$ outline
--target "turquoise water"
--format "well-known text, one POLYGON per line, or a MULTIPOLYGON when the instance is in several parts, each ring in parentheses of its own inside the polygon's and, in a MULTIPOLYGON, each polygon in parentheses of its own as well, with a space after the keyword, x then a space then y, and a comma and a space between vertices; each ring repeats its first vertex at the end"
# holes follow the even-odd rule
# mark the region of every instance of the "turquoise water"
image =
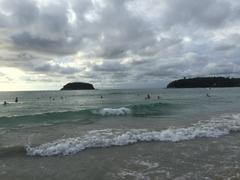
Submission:
POLYGON ((8 105, 0 105, 0 179, 205 179, 213 179, 240 178, 238 173, 240 169, 239 137, 240 123, 240 100, 239 88, 203 89, 157 89, 74 91, 4 92, 0 92, 0 102, 8 101, 8 105), (17 96, 19 100, 18 104, 13 101, 17 96), (144 99, 150 93, 151 99, 144 99), (205 96, 208 92, 210 97, 205 96))

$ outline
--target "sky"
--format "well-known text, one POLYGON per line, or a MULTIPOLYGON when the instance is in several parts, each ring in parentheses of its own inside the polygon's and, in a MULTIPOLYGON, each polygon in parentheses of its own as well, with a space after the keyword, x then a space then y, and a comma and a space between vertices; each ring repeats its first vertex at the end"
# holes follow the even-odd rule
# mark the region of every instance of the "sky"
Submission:
POLYGON ((98 89, 118 88, 154 88, 163 87, 172 80, 185 77, 208 76, 224 76, 239 77, 240 73, 240 1, 236 0, 53 0, 0 0, 0 91, 17 90, 58 90, 66 83, 75 81, 92 83, 98 89))

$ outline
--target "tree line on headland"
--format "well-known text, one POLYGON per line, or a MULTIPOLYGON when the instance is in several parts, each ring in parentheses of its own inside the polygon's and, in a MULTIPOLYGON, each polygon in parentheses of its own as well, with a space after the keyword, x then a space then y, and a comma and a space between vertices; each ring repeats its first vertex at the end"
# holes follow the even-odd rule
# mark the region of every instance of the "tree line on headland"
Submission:
POLYGON ((170 82, 167 86, 167 88, 205 88, 210 87, 208 88, 226 87, 240 87, 240 78, 219 77, 197 77, 195 78, 185 78, 177 80, 170 82))
POLYGON ((73 83, 69 83, 63 86, 64 87, 60 90, 93 90, 95 89, 93 85, 89 83, 79 82, 71 82, 73 83))
MULTIPOLYGON (((167 85, 167 88, 209 88, 228 87, 240 87, 240 78, 219 77, 205 77, 185 78, 185 77, 182 79, 174 80, 167 85)), ((61 90, 93 90, 95 89, 93 85, 89 83, 77 82, 73 82, 65 85, 61 90)))

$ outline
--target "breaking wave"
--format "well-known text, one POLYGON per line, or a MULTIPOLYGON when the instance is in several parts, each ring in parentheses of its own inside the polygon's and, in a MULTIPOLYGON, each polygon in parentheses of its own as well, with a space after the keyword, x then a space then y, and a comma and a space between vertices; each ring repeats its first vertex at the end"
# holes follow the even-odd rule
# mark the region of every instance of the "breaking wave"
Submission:
POLYGON ((98 110, 91 111, 95 114, 102 115, 102 116, 106 116, 110 115, 112 116, 117 115, 115 116, 126 115, 131 114, 131 110, 130 108, 123 107, 119 108, 105 108, 98 110))
POLYGON ((189 140, 192 140, 196 138, 203 138, 201 137, 210 138, 216 138, 221 136, 226 135, 232 132, 236 132, 240 130, 240 114, 234 114, 232 115, 226 115, 206 121, 199 122, 188 127, 180 128, 169 128, 164 130, 156 131, 158 130, 138 129, 107 129, 90 131, 83 136, 79 137, 69 138, 65 139, 61 139, 34 147, 28 146, 26 147, 27 155, 34 156, 43 156, 66 155, 72 155, 89 148, 101 148, 115 146, 122 146, 139 142, 161 141, 174 142, 189 140))
POLYGON ((154 103, 152 104, 145 104, 131 105, 123 107, 111 107, 95 109, 84 109, 77 111, 68 111, 54 112, 50 112, 18 116, 6 116, 0 117, 0 124, 3 125, 10 125, 8 124, 15 125, 21 124, 38 123, 47 123, 51 124, 68 122, 91 123, 93 123, 95 119, 100 118, 98 117, 117 116, 129 116, 127 115, 136 116, 137 116, 160 115, 168 113, 170 111, 175 108, 174 105, 165 103, 154 103), (86 119, 91 122, 84 122, 87 120, 86 119))

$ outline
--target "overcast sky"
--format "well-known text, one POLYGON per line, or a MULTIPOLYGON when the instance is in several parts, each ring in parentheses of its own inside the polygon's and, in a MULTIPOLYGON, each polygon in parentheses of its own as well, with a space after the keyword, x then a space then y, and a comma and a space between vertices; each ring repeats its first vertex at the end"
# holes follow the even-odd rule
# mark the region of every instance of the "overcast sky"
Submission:
POLYGON ((80 81, 93 83, 98 88, 115 88, 164 87, 167 82, 177 78, 214 75, 219 76, 230 76, 239 77, 240 73, 240 1, 236 0, 0 0, 0 90, 25 90, 48 89, 60 89, 66 82, 80 81))

